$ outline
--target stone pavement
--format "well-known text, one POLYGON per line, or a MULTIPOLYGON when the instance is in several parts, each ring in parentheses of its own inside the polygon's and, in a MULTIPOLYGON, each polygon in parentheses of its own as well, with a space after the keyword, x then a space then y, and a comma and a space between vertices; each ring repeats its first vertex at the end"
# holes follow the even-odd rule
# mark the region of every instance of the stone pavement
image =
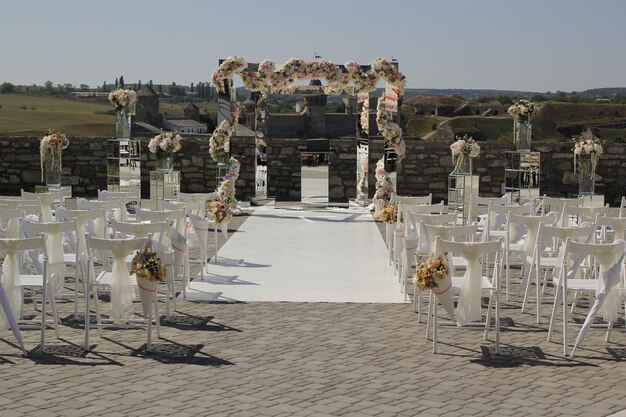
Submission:
MULTIPOLYGON (((0 416, 243 416, 510 416, 605 416, 626 409, 626 333, 614 332, 610 345, 603 342, 603 333, 592 332, 574 360, 563 358, 559 332, 552 344, 545 341, 547 325, 535 326, 533 314, 521 315, 518 302, 506 302, 502 311, 503 323, 508 326, 501 334, 505 355, 493 357, 479 330, 441 328, 439 354, 431 354, 431 343, 424 338, 425 324, 418 324, 410 304, 304 303, 269 302, 231 303, 180 302, 171 324, 163 323, 160 340, 155 340, 155 353, 144 352, 145 330, 104 330, 102 339, 93 331, 91 352, 82 354, 83 331, 68 320, 61 328, 62 341, 54 338, 52 330, 48 332, 49 354, 21 357, 9 332, 0 333, 0 416)), ((24 331, 27 349, 33 350, 38 344, 38 331, 24 331)), ((62 305, 63 316, 70 315, 71 305, 62 305)), ((246 219, 237 218, 232 227, 246 219)))

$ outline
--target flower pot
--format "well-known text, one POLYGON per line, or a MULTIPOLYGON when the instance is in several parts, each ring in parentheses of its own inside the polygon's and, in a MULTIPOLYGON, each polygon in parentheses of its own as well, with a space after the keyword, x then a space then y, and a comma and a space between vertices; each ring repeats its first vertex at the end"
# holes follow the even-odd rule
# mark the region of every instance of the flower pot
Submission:
POLYGON ((139 293, 144 317, 147 319, 152 306, 152 302, 156 300, 156 291, 158 287, 158 282, 146 279, 138 278, 137 283, 139 289, 139 293))
POLYGON ((514 121, 514 139, 517 151, 530 151, 531 146, 531 142, 532 126, 529 120, 521 119, 518 116, 514 121))
POLYGON ((48 187, 58 188, 61 184, 62 174, 62 151, 61 147, 52 147, 47 150, 45 154, 44 167, 44 174, 45 182, 48 187))
POLYGON ((116 115, 116 137, 119 139, 130 139, 131 135, 131 114, 123 111, 119 111, 116 115))
POLYGON ((446 273, 445 279, 438 284, 437 288, 432 288, 432 292, 433 292, 451 320, 455 321, 455 315, 453 297, 452 281, 450 276, 446 273))

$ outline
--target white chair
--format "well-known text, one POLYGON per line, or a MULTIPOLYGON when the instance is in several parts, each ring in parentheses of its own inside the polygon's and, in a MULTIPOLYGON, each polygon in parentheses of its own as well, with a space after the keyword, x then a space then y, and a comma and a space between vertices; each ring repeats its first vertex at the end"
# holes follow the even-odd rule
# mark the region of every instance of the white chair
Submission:
MULTIPOLYGON (((454 242, 437 238, 435 246, 435 255, 451 254, 465 258, 467 265, 464 276, 451 276, 451 291, 457 288, 460 292, 458 305, 456 311, 457 323, 463 326, 476 325, 479 321, 484 329, 484 340, 487 340, 492 318, 492 308, 495 313, 495 322, 493 326, 495 333, 495 348, 496 354, 500 354, 500 320, 499 281, 501 274, 501 262, 502 244, 501 240, 488 242, 454 242), (481 295, 483 291, 489 293, 489 303, 484 321, 482 320, 481 295), (488 263, 488 259, 494 259, 493 265, 488 263)), ((431 291, 432 321, 433 353, 437 353, 438 333, 437 303, 433 299, 433 295, 431 291)), ((431 317, 429 314, 429 325, 431 317)))
MULTIPOLYGON (((210 222, 207 218, 198 216, 193 214, 188 215, 191 226, 190 233, 186 234, 187 242, 187 252, 185 256, 185 276, 188 277, 190 273, 189 265, 192 259, 196 259, 201 265, 200 275, 202 280, 204 279, 204 274, 207 263, 209 245, 208 242, 208 238, 210 222), (194 248, 199 252, 197 258, 192 257, 191 253, 194 248)), ((215 255, 217 258, 217 236, 215 233, 215 255)))
POLYGON ((142 223, 124 222, 120 222, 112 219, 111 223, 111 227, 113 231, 113 235, 115 239, 138 238, 144 237, 155 240, 158 244, 163 245, 170 246, 170 242, 167 242, 166 237, 166 230, 169 231, 169 224, 165 222, 142 223))
POLYGON ((206 202, 214 200, 218 197, 216 192, 208 193, 189 193, 179 192, 178 197, 179 202, 190 203, 197 203, 197 209, 192 213, 201 216, 206 216, 206 202))
POLYGON ((556 213, 544 216, 536 216, 515 214, 510 212, 507 216, 504 254, 505 281, 506 291, 506 300, 509 301, 511 284, 510 279, 510 268, 512 263, 518 259, 521 260, 522 276, 522 280, 525 284, 529 279, 523 278, 529 275, 531 270, 530 266, 539 227, 541 223, 548 225, 553 225, 558 219, 558 214, 556 213))
POLYGON ((567 226, 566 217, 565 212, 567 207, 576 207, 584 205, 584 199, 582 196, 574 198, 564 198, 550 197, 544 194, 543 198, 542 198, 541 215, 546 215, 551 212, 555 212, 560 215, 558 221, 557 226, 567 226))
POLYGON ((390 199, 391 203, 395 201, 405 203, 411 205, 428 205, 432 204, 432 192, 424 196, 401 196, 393 193, 390 199))
POLYGON ((506 235, 506 230, 507 216, 510 214, 514 214, 518 215, 529 214, 531 208, 530 205, 521 206, 519 205, 510 205, 496 204, 493 202, 489 202, 482 233, 482 241, 486 242, 500 238, 504 238, 506 235))
POLYGON ((188 207, 186 203, 178 202, 162 201, 161 205, 164 211, 169 211, 174 212, 172 216, 174 222, 173 226, 179 233, 184 234, 187 221, 186 217, 187 213, 192 212, 193 208, 188 207))
POLYGON ((107 201, 117 201, 120 215, 119 220, 124 221, 132 220, 133 217, 129 215, 129 210, 133 211, 140 206, 141 199, 137 191, 125 191, 113 192, 106 190, 98 190, 98 200, 107 201))
POLYGON ((626 196, 622 196, 619 208, 619 212, 618 217, 623 218, 621 217, 626 217, 626 196))
POLYGON ((597 314, 603 315, 607 323, 607 332, 606 341, 608 341, 610 331, 617 318, 621 300, 620 291, 623 295, 624 287, 624 259, 626 255, 626 242, 621 240, 608 244, 578 243, 567 238, 565 245, 565 254, 560 277, 558 283, 554 306, 550 321, 549 340, 554 327, 557 303, 562 298, 563 344, 563 354, 568 355, 568 329, 569 325, 567 296, 570 291, 596 293, 596 300, 590 307, 588 315, 570 354, 572 358, 577 347, 582 341, 586 333, 591 327, 597 314), (592 266, 598 268, 597 274, 588 274, 594 277, 578 278, 582 264, 587 258, 593 258, 592 266))
MULTIPOLYGON (((87 247, 89 255, 88 264, 87 294, 93 294, 97 326, 102 337, 102 326, 109 324, 118 327, 133 327, 133 296, 137 281, 134 275, 130 276, 126 261, 127 257, 137 251, 143 250, 150 241, 147 237, 126 239, 101 239, 87 236, 87 247), (98 296, 98 289, 104 287, 110 287, 111 301, 111 312, 108 323, 104 323, 100 312, 98 296), (113 259, 113 265, 110 271, 104 270, 96 275, 93 262, 93 253, 97 250, 110 253, 113 259)), ((90 295, 85 297, 85 350, 89 350, 90 324, 90 295)), ((142 322, 147 324, 147 350, 151 351, 152 325, 152 310, 150 306, 148 314, 142 322)), ((154 315, 158 338, 160 331, 158 305, 155 296, 150 303, 155 309, 154 315)))
POLYGON ((475 223, 479 225, 479 234, 482 229, 481 225, 484 223, 484 218, 486 215, 490 203, 504 205, 510 204, 510 196, 506 195, 497 198, 493 197, 481 197, 472 193, 470 196, 470 203, 468 213, 468 224, 472 224, 475 223))
POLYGON ((626 218, 612 217, 603 216, 599 214, 596 217, 594 224, 597 229, 599 229, 599 235, 596 240, 601 240, 597 243, 610 243, 615 240, 622 239, 626 240, 626 218))
MULTIPOLYGON (((437 238, 459 242, 472 242, 476 233, 476 225, 444 225, 422 224, 423 240, 427 243, 421 249, 422 253, 413 253, 414 258, 418 255, 427 256, 433 255, 435 251, 435 243, 437 238)), ((421 299, 421 294, 414 280, 413 296, 414 294, 413 303, 414 312, 418 312, 418 322, 421 323, 421 310, 422 306, 421 299)), ((466 267, 466 263, 462 257, 453 257, 453 266, 457 269, 466 267)))
MULTIPOLYGON (((78 228, 76 220, 63 222, 23 222, 22 226, 25 236, 29 238, 40 236, 45 237, 46 247, 43 257, 48 259, 48 278, 51 291, 51 299, 61 298, 65 283, 65 278, 68 272, 66 266, 69 265, 73 266, 73 286, 74 318, 77 319, 77 310, 79 294, 79 271, 81 262, 78 252, 64 254, 62 240, 63 234, 72 234, 76 242, 78 247, 80 247, 82 238, 77 232, 78 228)), ((29 254, 38 274, 45 275, 43 264, 36 250, 29 254)), ((43 281, 38 278, 35 280, 28 280, 36 287, 43 287, 43 281)), ((24 282, 23 287, 29 287, 24 282)), ((59 321, 56 315, 55 320, 59 321)))
MULTIPOLYGON (((0 331, 10 327, 25 357, 27 354, 19 328, 18 319, 22 316, 23 304, 22 284, 36 281, 37 285, 41 280, 42 296, 42 301, 40 332, 40 351, 45 352, 45 339, 46 315, 45 300, 50 300, 54 317, 56 317, 56 307, 47 282, 48 267, 47 252, 45 242, 45 237, 41 237, 26 239, 0 239, 0 251, 6 254, 0 272, 0 304, 4 315, 0 314, 0 331), (44 252, 43 274, 31 276, 20 273, 20 264, 19 257, 31 251, 40 251, 44 252)), ((56 320, 52 320, 58 338, 58 331, 56 327, 56 320)))
POLYGON ((52 204, 57 203, 61 204, 63 201, 63 196, 60 190, 55 190, 43 193, 35 193, 27 192, 22 189, 21 192, 21 196, 23 201, 38 201, 41 207, 41 221, 46 222, 52 221, 52 204))
POLYGON ((567 239, 576 239, 585 242, 589 242, 593 237, 593 229, 591 225, 587 225, 579 228, 575 227, 565 227, 551 226, 540 223, 537 234, 537 238, 533 250, 533 254, 530 263, 529 273, 527 277, 527 282, 523 282, 520 286, 520 291, 524 290, 524 300, 522 306, 522 313, 525 313, 526 307, 528 303, 533 274, 535 279, 536 291, 537 315, 537 323, 541 323, 542 294, 544 293, 547 283, 551 282, 557 286, 559 277, 562 272, 562 266, 565 253, 564 250, 564 245, 567 239), (540 277, 542 270, 545 273, 542 281, 540 277), (540 286, 543 280, 543 287, 540 286))
POLYGON ((0 232, 2 238, 20 238, 20 233, 19 226, 22 215, 22 211, 18 208, 5 208, 0 210, 0 232))

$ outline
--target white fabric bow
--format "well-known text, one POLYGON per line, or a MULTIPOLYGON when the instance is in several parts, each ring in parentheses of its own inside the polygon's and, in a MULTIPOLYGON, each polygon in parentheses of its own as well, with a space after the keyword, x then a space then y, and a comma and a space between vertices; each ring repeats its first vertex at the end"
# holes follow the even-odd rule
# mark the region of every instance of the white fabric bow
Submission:
MULTIPOLYGON (((11 311, 14 317, 19 317, 21 312, 22 304, 22 300, 21 289, 18 283, 20 272, 19 262, 17 254, 19 239, 5 241, 6 256, 2 265, 2 271, 1 284, 7 296, 11 311)), ((0 310, 0 330, 4 330, 11 327, 10 321, 4 310, 0 310)))

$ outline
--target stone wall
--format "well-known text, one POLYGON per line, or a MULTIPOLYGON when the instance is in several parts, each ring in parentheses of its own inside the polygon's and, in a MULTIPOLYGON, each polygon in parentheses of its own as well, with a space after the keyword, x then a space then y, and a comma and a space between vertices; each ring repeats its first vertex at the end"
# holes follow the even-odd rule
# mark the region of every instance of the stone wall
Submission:
MULTIPOLYGON (((415 138, 406 138, 407 156, 398 166, 397 192, 402 195, 424 195, 432 192, 434 201, 447 200, 447 177, 453 168, 448 142, 425 141, 415 138)), ((70 138, 70 147, 63 152, 63 185, 72 185, 74 196, 95 197, 98 189, 106 189, 105 138, 70 138)), ((0 195, 19 195, 21 189, 32 191, 41 181, 39 154, 39 138, 33 137, 0 138, 0 195)), ((299 201, 301 197, 301 174, 300 151, 307 144, 305 139, 274 139, 269 140, 268 153, 268 197, 276 197, 278 201, 299 201)), ((216 163, 209 157, 208 137, 184 137, 182 150, 174 158, 174 169, 182 172, 181 192, 210 192, 216 189, 216 163)), ((577 177, 573 172, 573 159, 570 143, 533 143, 533 151, 541 151, 541 193, 553 196, 571 196, 577 194, 577 177)), ((343 202, 348 198, 354 198, 356 183, 356 145, 354 139, 331 139, 331 146, 334 151, 330 154, 329 193, 331 202, 343 202)), ((618 205, 622 195, 626 195, 626 144, 605 145, 597 170, 596 193, 605 195, 606 203, 618 205)), ((474 172, 480 176, 480 194, 486 196, 500 196, 504 179, 504 151, 514 149, 512 144, 480 142, 482 153, 474 162, 474 172)), ((253 138, 232 138, 231 151, 241 162, 240 178, 237 182, 237 198, 244 202, 255 195, 254 154, 253 138)), ((384 146, 382 137, 370 138, 369 177, 369 198, 375 193, 375 165, 382 155, 384 146)), ((149 172, 155 169, 155 158, 147 149, 148 138, 142 138, 142 197, 149 198, 149 172)))
POLYGON ((301 163, 300 156, 301 150, 305 148, 306 144, 306 139, 283 139, 273 138, 268 140, 267 155, 268 153, 267 165, 268 171, 267 188, 267 196, 271 198, 273 197, 278 201, 301 201, 301 163))
POLYGON ((356 198, 356 167, 357 159, 356 138, 347 138, 345 139, 330 139, 331 150, 329 154, 329 189, 328 194, 330 203, 348 203, 348 200, 356 198))
POLYGON ((335 138, 343 136, 355 136, 356 132, 356 114, 334 113, 326 113, 326 137, 331 138, 335 138))
POLYGON ((268 138, 279 138, 302 137, 304 136, 308 129, 308 118, 306 114, 270 114, 268 120, 267 127, 268 125, 268 138))

